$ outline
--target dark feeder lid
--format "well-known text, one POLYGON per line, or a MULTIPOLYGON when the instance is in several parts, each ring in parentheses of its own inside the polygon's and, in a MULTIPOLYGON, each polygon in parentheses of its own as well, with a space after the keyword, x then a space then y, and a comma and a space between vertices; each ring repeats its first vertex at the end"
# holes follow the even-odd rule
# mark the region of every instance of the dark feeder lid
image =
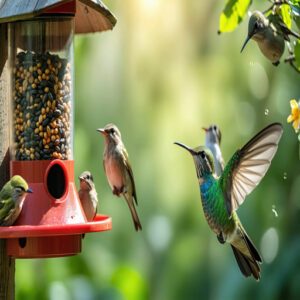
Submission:
POLYGON ((34 0, 26 1, 22 0, 6 1, 0 0, 0 23, 5 23, 31 19, 49 14, 75 14, 75 33, 84 33, 99 32, 113 29, 117 21, 115 17, 103 3, 99 0, 50 0, 46 1, 42 0, 34 0))
MULTIPOLYGON (((66 161, 54 160, 50 162, 48 161, 15 161, 10 164, 15 168, 26 169, 25 173, 31 178, 45 176, 45 178, 51 178, 51 173, 54 169, 54 176, 63 176, 65 181, 69 185, 62 187, 62 194, 69 189, 70 196, 67 201, 57 199, 57 206, 55 202, 50 205, 44 201, 39 201, 39 197, 31 198, 36 192, 36 195, 43 195, 44 191, 44 186, 48 183, 41 183, 40 180, 28 180, 35 193, 27 196, 21 213, 15 225, 6 227, 0 227, 0 238, 7 239, 7 254, 16 258, 37 258, 58 257, 79 254, 81 251, 81 241, 84 233, 111 230, 112 225, 110 216, 101 215, 97 215, 92 222, 87 222, 84 216, 81 206, 78 202, 78 198, 74 182, 74 171, 73 161, 66 161), (40 164, 40 170, 43 174, 30 173, 31 169, 28 164, 35 163, 40 164), (35 203, 29 204, 34 199, 35 203)), ((65 1, 53 0, 45 1, 41 0, 25 1, 21 0, 9 1, 0 1, 0 23, 4 23, 32 19, 42 16, 48 15, 69 14, 71 15, 75 13, 75 33, 86 33, 103 31, 112 29, 116 23, 116 19, 100 0, 71 0, 65 1)), ((64 195, 60 198, 63 199, 64 195)))

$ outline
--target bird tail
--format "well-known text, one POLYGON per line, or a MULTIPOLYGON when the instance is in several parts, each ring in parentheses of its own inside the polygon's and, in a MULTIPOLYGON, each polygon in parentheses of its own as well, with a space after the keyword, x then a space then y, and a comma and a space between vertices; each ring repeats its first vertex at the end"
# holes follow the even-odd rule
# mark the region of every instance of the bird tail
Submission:
POLYGON ((132 195, 128 194, 129 193, 124 193, 124 196, 129 207, 132 217, 134 225, 136 231, 142 230, 142 226, 139 219, 136 209, 134 204, 132 195))
POLYGON ((239 226, 238 230, 238 234, 239 238, 233 241, 231 244, 234 255, 241 271, 245 277, 253 276, 257 281, 260 279, 260 268, 259 263, 263 263, 261 257, 253 243, 243 228, 239 226))

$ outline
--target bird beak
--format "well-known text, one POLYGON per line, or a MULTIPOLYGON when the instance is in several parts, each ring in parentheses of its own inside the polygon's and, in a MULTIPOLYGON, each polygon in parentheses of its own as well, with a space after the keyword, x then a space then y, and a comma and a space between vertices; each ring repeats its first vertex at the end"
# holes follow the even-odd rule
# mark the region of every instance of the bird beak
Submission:
POLYGON ((100 128, 96 130, 102 134, 102 135, 106 136, 107 135, 106 131, 102 128, 100 128))
POLYGON ((240 53, 242 53, 242 52, 251 38, 252 36, 253 35, 248 35, 241 49, 240 53))
POLYGON ((208 132, 208 129, 204 127, 201 128, 206 132, 208 132))
POLYGON ((28 188, 26 192, 27 193, 33 193, 32 189, 30 188, 28 188))
POLYGON ((191 153, 192 155, 196 155, 197 153, 191 148, 186 145, 179 142, 177 142, 173 143, 185 149, 191 153))
POLYGON ((80 176, 77 178, 81 181, 85 178, 82 177, 80 176))

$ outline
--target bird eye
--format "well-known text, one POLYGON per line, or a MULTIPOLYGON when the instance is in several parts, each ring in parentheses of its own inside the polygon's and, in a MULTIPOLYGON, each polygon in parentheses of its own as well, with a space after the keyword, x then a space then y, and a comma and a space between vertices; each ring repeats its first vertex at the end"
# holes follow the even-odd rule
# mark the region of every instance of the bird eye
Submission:
POLYGON ((19 186, 15 187, 21 191, 24 191, 25 193, 25 188, 21 186, 19 186))
POLYGON ((216 132, 217 129, 216 124, 215 126, 214 124, 213 128, 216 132))
POLYGON ((112 128, 111 127, 110 133, 113 134, 115 133, 115 130, 112 128))
POLYGON ((201 158, 205 159, 205 153, 206 152, 202 151, 200 153, 201 158))

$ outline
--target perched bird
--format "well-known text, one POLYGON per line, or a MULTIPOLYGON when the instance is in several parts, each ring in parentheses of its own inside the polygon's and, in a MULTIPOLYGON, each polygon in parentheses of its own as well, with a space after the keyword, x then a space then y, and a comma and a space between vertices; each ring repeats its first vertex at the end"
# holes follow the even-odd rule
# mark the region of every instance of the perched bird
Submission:
POLYGON ((0 226, 9 226, 13 225, 16 220, 21 212, 24 201, 26 197, 27 193, 32 193, 32 190, 28 186, 27 182, 19 175, 15 175, 5 184, 0 192, 0 226))
POLYGON ((256 135, 240 149, 236 151, 226 166, 222 175, 218 179, 213 175, 214 171, 213 157, 209 149, 201 146, 193 149, 181 143, 175 143, 190 152, 194 160, 197 176, 199 181, 201 198, 205 217, 210 227, 217 236, 220 243, 230 243, 240 269, 243 274, 247 277, 252 275, 258 281, 260 277, 260 267, 259 265, 262 261, 261 257, 243 227, 235 211, 243 202, 245 198, 259 183, 266 173, 277 150, 279 141, 283 132, 282 125, 277 122, 266 127, 256 135))
POLYGON ((89 222, 93 220, 97 212, 97 205, 98 203, 97 192, 95 188, 95 185, 93 181, 93 177, 91 173, 89 171, 85 171, 79 176, 80 184, 80 189, 78 193, 84 211, 87 219, 89 222))
POLYGON ((212 152, 214 161, 215 171, 215 172, 218 177, 222 174, 224 167, 224 161, 222 155, 221 148, 220 150, 221 136, 221 132, 218 126, 214 125, 212 125, 207 128, 203 127, 202 129, 204 130, 206 134, 205 141, 205 146, 212 152))
POLYGON ((275 65, 277 66, 281 57, 283 54, 285 46, 285 41, 290 41, 289 34, 299 39, 300 37, 297 33, 289 29, 284 23, 279 15, 271 13, 267 18, 261 11, 254 11, 251 16, 249 20, 248 27, 248 34, 246 39, 242 47, 241 53, 245 47, 250 39, 256 41, 263 55, 275 65))
POLYGON ((112 190, 113 194, 118 196, 123 195, 129 207, 132 217, 136 231, 143 230, 138 216, 136 211, 135 204, 137 205, 137 199, 133 173, 128 159, 128 155, 125 147, 122 141, 120 132, 116 125, 112 124, 108 124, 104 128, 96 129, 105 137, 105 146, 103 156, 103 162, 106 175, 110 186, 112 190))

